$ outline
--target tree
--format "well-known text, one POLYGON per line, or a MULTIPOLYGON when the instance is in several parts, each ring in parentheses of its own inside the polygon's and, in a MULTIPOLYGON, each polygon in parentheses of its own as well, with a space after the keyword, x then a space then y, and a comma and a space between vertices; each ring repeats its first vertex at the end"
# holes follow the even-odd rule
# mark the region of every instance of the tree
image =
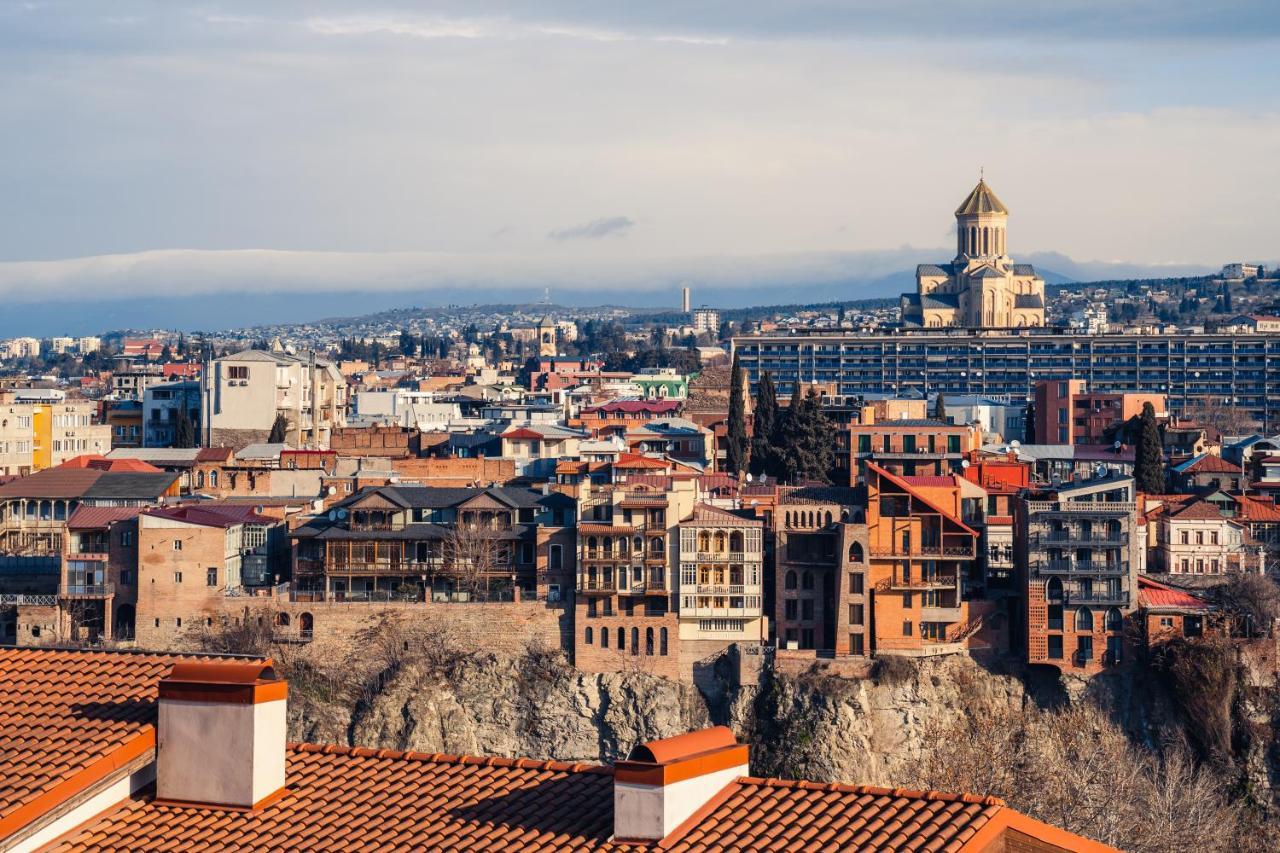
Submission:
POLYGON ((193 448, 197 446, 197 439, 194 425, 184 405, 178 409, 174 430, 174 439, 173 446, 177 448, 193 448))
POLYGON ((477 597, 487 595, 495 573, 504 567, 507 545, 501 538, 501 531, 481 518, 466 514, 455 521, 443 543, 444 570, 464 592, 477 597))
POLYGON ((940 421, 947 422, 948 418, 943 392, 939 392, 936 398, 933 414, 933 418, 940 421))
POLYGON ((272 426, 267 441, 272 444, 278 444, 286 442, 289 429, 289 422, 283 413, 278 413, 272 426))
POLYGON ((727 431, 727 462, 729 473, 741 474, 747 467, 748 441, 745 416, 745 393, 743 389, 744 375, 736 352, 732 364, 727 431))
POLYGON ((752 473, 777 475, 776 465, 778 456, 774 443, 778 426, 779 416, 775 386, 770 373, 765 371, 758 382, 754 409, 753 431, 750 449, 750 462, 752 473))
POLYGON ((1165 491, 1165 476, 1163 452, 1163 445, 1153 405, 1149 402, 1143 404, 1140 420, 1141 426, 1134 473, 1137 490, 1150 494, 1159 494, 1165 491))
POLYGON ((1236 630, 1244 636, 1265 636, 1273 621, 1280 617, 1280 586, 1266 575, 1247 573, 1232 573, 1227 583, 1214 589, 1214 598, 1223 609, 1234 616, 1237 624, 1236 630))
POLYGON ((793 395, 784 421, 780 429, 779 448, 783 477, 794 482, 809 480, 829 483, 834 461, 835 444, 830 423, 821 409, 821 398, 816 388, 810 387, 807 393, 793 395))

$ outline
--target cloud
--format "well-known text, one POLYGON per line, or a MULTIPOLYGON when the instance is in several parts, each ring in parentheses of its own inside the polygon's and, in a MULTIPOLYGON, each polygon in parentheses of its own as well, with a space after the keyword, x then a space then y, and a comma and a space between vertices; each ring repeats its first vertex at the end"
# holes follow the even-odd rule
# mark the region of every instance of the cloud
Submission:
POLYGON ((625 236, 635 224, 634 220, 624 216, 613 216, 615 217, 600 218, 586 223, 552 231, 547 235, 549 239, 561 241, 579 239, 596 239, 612 236, 625 236))

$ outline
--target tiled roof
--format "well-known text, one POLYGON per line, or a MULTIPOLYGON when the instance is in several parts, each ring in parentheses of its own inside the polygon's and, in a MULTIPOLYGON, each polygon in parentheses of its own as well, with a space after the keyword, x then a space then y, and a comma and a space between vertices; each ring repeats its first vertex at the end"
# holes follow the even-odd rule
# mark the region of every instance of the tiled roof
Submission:
POLYGON ((59 789, 68 800, 119 766, 121 750, 139 756, 155 746, 153 722, 158 679, 166 676, 175 662, 209 657, 182 655, 6 648, 0 650, 0 840, 55 804, 59 789))
POLYGON ((582 410, 584 414, 607 413, 621 412, 628 413, 651 412, 657 413, 668 412, 673 412, 679 408, 679 400, 617 400, 582 410))
POLYGON ((989 187, 984 180, 980 180, 974 188, 955 211, 956 216, 985 213, 1009 213, 1003 204, 989 187))
POLYGON ((49 468, 1 485, 0 486, 0 499, 9 498, 80 498, 100 478, 104 476, 104 472, 92 469, 76 468, 49 468))
POLYGON ((1212 608, 1205 600, 1186 592, 1154 581, 1141 575, 1138 579, 1139 595, 1139 604, 1145 608, 1165 608, 1188 609, 1206 611, 1212 608))
POLYGON ((75 530, 99 529, 108 527, 111 523, 136 517, 142 510, 140 507, 80 506, 69 517, 67 524, 68 529, 75 530))
POLYGON ((944 488, 956 486, 956 480, 954 476, 918 475, 905 475, 900 478, 910 485, 918 487, 939 488, 944 488))
POLYGON ((84 490, 83 498, 90 499, 154 500, 164 494, 177 480, 179 475, 175 473, 143 473, 110 471, 101 473, 101 477, 84 490))
POLYGON ((1280 522, 1280 508, 1268 501, 1259 500, 1238 495, 1236 499, 1239 509, 1239 517, 1248 521, 1257 522, 1280 522))
POLYGON ((959 307, 959 298, 957 294, 934 293, 920 295, 919 300, 921 305, 926 308, 955 309, 959 307))
POLYGON ((1205 501, 1199 501, 1181 507, 1170 512, 1168 517, 1182 520, 1221 520, 1223 516, 1217 507, 1205 501))
POLYGON ((1240 466, 1231 463, 1218 456, 1210 454, 1205 454, 1174 468, 1180 473, 1187 474, 1214 473, 1226 473, 1240 475, 1242 471, 1240 466))
POLYGON ((1015 297, 1015 308, 1030 308, 1035 309, 1044 307, 1043 297, 1039 294, 1017 294, 1015 297))
POLYGON ((251 505, 218 505, 187 505, 146 510, 145 515, 207 527, 231 527, 238 524, 275 524, 276 520, 266 516, 259 515, 251 505))
POLYGON ((1037 274, 1033 265, 1031 264, 1013 264, 1011 268, 1013 275, 1018 276, 1036 276, 1037 274))
POLYGON ((695 525, 702 523, 728 527, 762 527, 762 521, 758 519, 747 518, 705 503, 698 503, 694 508, 693 514, 689 522, 695 525))
POLYGON ((59 468, 70 468, 91 469, 109 472, 162 473, 160 469, 140 459, 134 458, 109 458, 105 456, 92 454, 83 454, 72 458, 61 464, 59 468))
POLYGON ((917 276, 950 276, 952 272, 950 263, 946 265, 932 264, 919 264, 917 267, 917 276))

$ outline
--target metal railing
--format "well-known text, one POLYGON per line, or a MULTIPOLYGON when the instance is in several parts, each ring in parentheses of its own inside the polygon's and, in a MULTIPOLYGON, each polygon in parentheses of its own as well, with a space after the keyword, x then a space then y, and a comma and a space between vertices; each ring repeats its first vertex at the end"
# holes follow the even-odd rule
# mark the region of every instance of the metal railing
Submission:
POLYGON ((1094 561, 1083 561, 1063 559, 1053 560, 1051 559, 1036 565, 1037 572, 1061 573, 1100 574, 1125 574, 1129 571, 1127 564, 1116 562, 1094 561))
MULTIPOLYGON (((700 583, 695 585, 695 593, 705 595, 742 595, 746 594, 746 586, 742 584, 702 584, 700 583)), ((760 594, 759 586, 751 588, 754 594, 760 594)))
POLYGON ((0 594, 0 606, 30 605, 37 606, 52 606, 56 605, 57 596, 52 594, 0 594))
POLYGON ((1088 533, 1069 531, 1050 531, 1034 533, 1031 538, 1033 543, 1045 546, 1099 548, 1122 547, 1128 544, 1128 534, 1115 532, 1099 531, 1088 533))
POLYGON ((101 584, 66 584, 59 592, 60 596, 66 598, 84 598, 105 597, 114 594, 115 588, 113 583, 105 583, 101 584))

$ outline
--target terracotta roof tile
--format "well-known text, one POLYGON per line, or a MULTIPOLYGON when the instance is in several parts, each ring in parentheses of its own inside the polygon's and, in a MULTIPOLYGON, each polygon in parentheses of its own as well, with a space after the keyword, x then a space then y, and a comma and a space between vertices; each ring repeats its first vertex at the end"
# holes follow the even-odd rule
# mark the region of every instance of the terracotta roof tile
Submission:
POLYGON ((27 811, 59 784, 126 747, 141 754, 154 745, 154 706, 158 682, 177 662, 208 657, 159 654, 9 648, 0 650, 0 838, 28 822, 27 811))

